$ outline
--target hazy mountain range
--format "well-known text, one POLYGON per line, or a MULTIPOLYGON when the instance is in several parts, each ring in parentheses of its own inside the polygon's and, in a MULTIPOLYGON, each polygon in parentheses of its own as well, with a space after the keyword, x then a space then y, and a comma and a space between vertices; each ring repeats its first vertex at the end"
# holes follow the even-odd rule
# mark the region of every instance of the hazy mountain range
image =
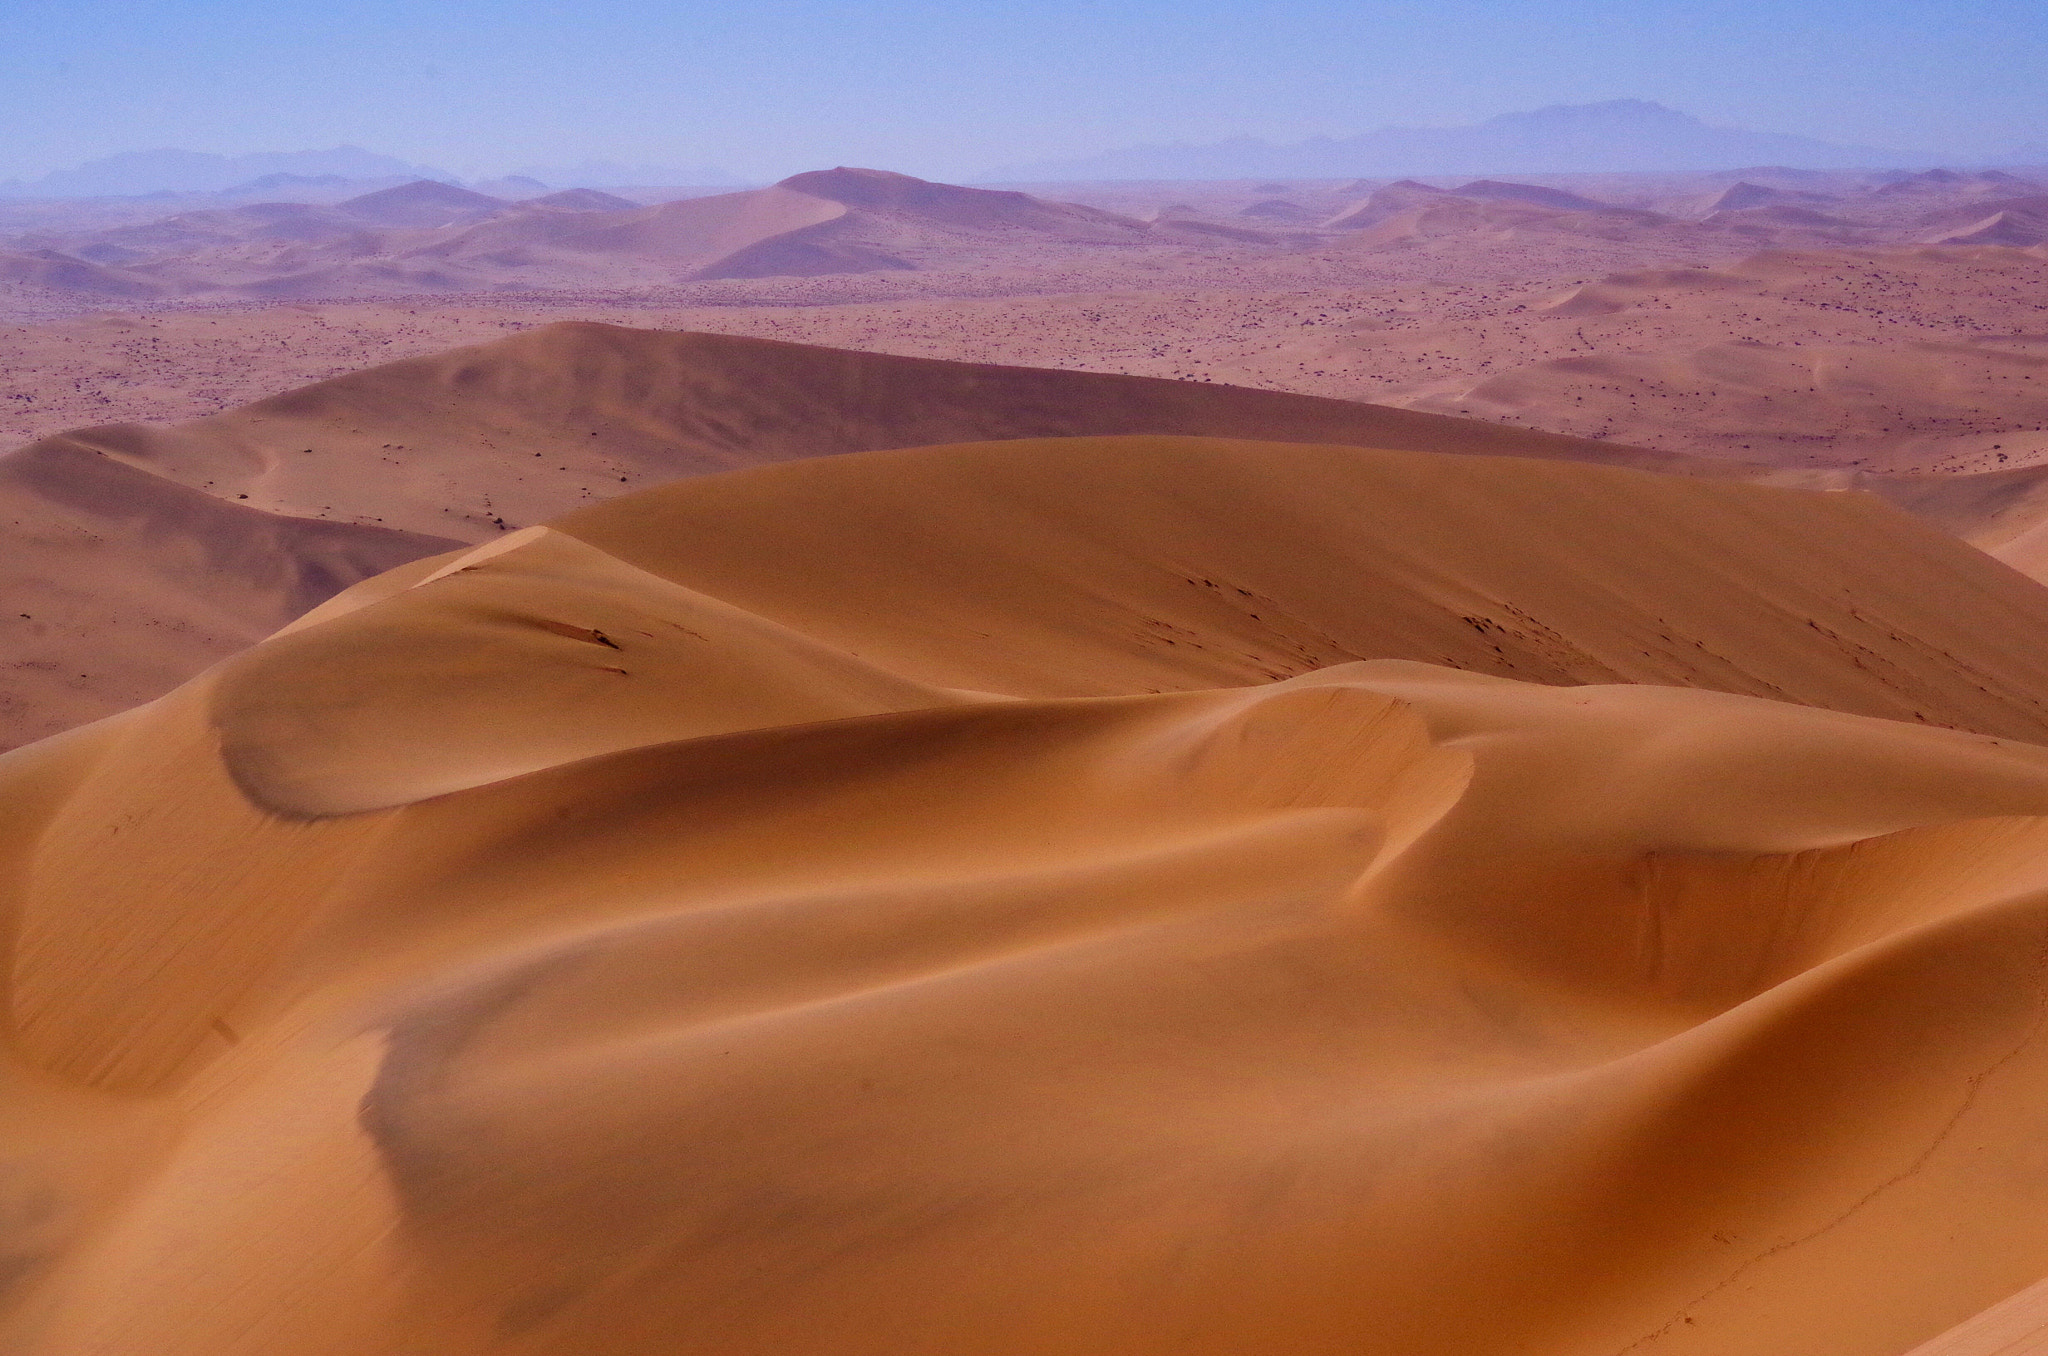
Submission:
POLYGON ((1247 136, 1206 144, 1141 145, 1079 158, 1007 165, 974 177, 979 183, 1119 179, 1317 178, 1400 175, 1652 171, 1706 171, 1765 165, 1821 169, 1910 167, 1929 163, 1926 154, 1836 143, 1803 136, 1715 127, 1657 103, 1630 99, 1504 114, 1474 125, 1445 128, 1387 128, 1347 137, 1317 137, 1293 144, 1277 144, 1247 136))
MULTIPOLYGON (((464 182, 451 172, 350 146, 329 149, 225 155, 169 148, 119 153, 34 179, 0 181, 0 198, 82 198, 139 196, 160 193, 217 193, 241 189, 285 189, 315 183, 401 183, 426 179, 449 183, 464 182)), ((718 169, 629 165, 589 159, 579 164, 520 168, 510 173, 536 181, 540 188, 602 187, 634 185, 740 185, 744 182, 718 169)))
MULTIPOLYGON (((1285 145, 1247 136, 1203 144, 1180 143, 1133 146, 1084 157, 1011 164, 966 177, 970 182, 1003 183, 1091 180, 1282 179, 1644 171, 1693 172, 1772 166, 1819 169, 1919 168, 1934 163, 1927 153, 1839 143, 1804 136, 1716 127, 1657 103, 1630 99, 1507 113, 1473 125, 1445 128, 1387 128, 1346 137, 1317 137, 1285 145)), ((34 179, 0 181, 0 198, 89 198, 288 189, 314 183, 384 185, 427 179, 462 184, 455 173, 350 146, 329 149, 225 155, 174 149, 122 152, 34 179)), ((533 190, 638 186, 746 186, 746 181, 718 168, 661 166, 589 159, 576 163, 525 166, 477 183, 494 190, 529 179, 533 190)), ((2030 164, 2048 160, 2048 147, 2034 144, 1998 157, 1948 157, 1952 164, 2030 164)))
POLYGON ((288 152, 262 152, 231 156, 169 148, 119 153, 28 181, 10 180, 0 184, 0 196, 47 198, 136 196, 159 192, 217 192, 275 176, 314 179, 331 177, 345 180, 426 179, 455 182, 457 177, 445 171, 347 145, 329 149, 288 152))

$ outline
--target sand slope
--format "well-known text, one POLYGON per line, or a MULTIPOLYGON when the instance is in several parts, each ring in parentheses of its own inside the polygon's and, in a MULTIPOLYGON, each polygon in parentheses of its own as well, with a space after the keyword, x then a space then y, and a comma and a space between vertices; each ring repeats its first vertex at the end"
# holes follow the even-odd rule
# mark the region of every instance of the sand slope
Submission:
POLYGON ((344 518, 475 541, 552 518, 580 505, 679 476, 808 456, 977 439, 1094 434, 1174 433, 1342 443, 1445 452, 1570 457, 1657 468, 1727 472, 1712 462, 1372 405, 1159 379, 916 359, 738 337, 564 322, 481 345, 373 368, 170 428, 113 425, 64 436, 185 484, 280 512, 344 518))
POLYGON ((157 697, 200 669, 256 641, 341 589, 411 559, 456 545, 446 539, 378 528, 276 515, 221 501, 71 445, 49 443, 0 459, 0 584, 9 606, 0 623, 0 735, 8 745, 26 742, 157 697))
POLYGON ((480 542, 638 487, 734 466, 879 448, 992 437, 1141 432, 1255 435, 1456 451, 1595 456, 1625 464, 1688 465, 1681 459, 1395 409, 1190 383, 910 359, 740 338, 564 323, 497 342, 354 373, 181 426, 107 426, 41 440, 0 463, 18 473, 119 482, 104 505, 80 489, 50 499, 34 490, 11 508, 10 567, 23 619, 0 621, 0 747, 19 744, 153 697, 363 576, 463 541, 480 542), (176 520, 176 544, 99 524, 111 504, 144 504, 149 521, 176 520))
MULTIPOLYGON (((583 323, 555 325, 502 340, 352 373, 208 418, 166 427, 120 425, 75 431, 31 445, 16 460, 86 468, 113 463, 144 473, 130 491, 201 504, 186 488, 249 510, 367 530, 347 540, 377 543, 360 562, 306 574, 338 588, 374 570, 460 542, 478 543, 636 489, 706 472, 821 455, 975 439, 1138 433, 1250 437, 1448 453, 1576 460, 1713 478, 1803 479, 1766 468, 1534 432, 1430 413, 1202 383, 907 358, 728 336, 635 330, 583 323)), ((0 734, 17 743, 148 698, 326 596, 308 584, 240 604, 218 589, 204 606, 223 617, 176 662, 155 636, 191 632, 194 600, 145 607, 159 566, 138 560, 139 579, 123 582, 122 546, 98 562, 100 587, 136 599, 136 609, 107 615, 56 655, 0 640, 0 660, 35 665, 52 658, 87 691, 59 700, 56 679, 9 682, 0 734), (155 653, 149 677, 116 673, 109 656, 155 653)), ((2048 559, 2034 528, 2044 509, 2037 471, 2014 475, 1933 478, 1819 477, 1817 485, 1863 485, 2028 570, 2048 559)), ((305 528, 209 508, 192 522, 273 523, 263 531, 300 543, 305 528)), ((53 578, 65 570, 31 551, 16 557, 22 578, 53 578)), ((41 510, 23 509, 17 528, 38 533, 41 510)), ((1673 675, 1644 669, 1643 681, 1673 681, 1673 675)))
POLYGON ((1708 683, 1737 665, 1827 705, 1886 707, 1916 655, 1949 646, 1946 716, 2040 731, 2040 715, 1974 689, 1986 665, 2039 661, 2048 595, 1875 502, 1562 464, 1160 438, 886 452, 748 471, 647 492, 356 586, 293 628, 147 708, 0 758, 10 969, 0 1248, 15 1268, 0 1339, 25 1356, 571 1356, 1054 1356, 1058 1354, 1897 1356, 2048 1273, 2040 1229, 2048 747, 1717 691, 1517 682, 1539 645, 1458 620, 1517 561, 1518 600, 1588 662, 1623 663, 1621 633, 1662 618, 1693 629, 1654 661, 1669 680, 1708 683), (1457 636, 1456 667, 1300 647, 1457 636), (1553 613, 1546 577, 1588 603, 1582 618, 1553 613))

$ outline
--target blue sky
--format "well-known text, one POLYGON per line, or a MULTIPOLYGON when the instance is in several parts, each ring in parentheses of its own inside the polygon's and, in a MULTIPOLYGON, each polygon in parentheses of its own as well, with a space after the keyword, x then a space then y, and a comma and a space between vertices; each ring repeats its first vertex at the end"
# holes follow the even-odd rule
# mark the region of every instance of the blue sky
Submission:
POLYGON ((718 5, 626 0, 0 0, 0 178, 32 175, 115 151, 165 146, 224 152, 299 149, 347 142, 468 173, 590 157, 724 168, 754 179, 846 162, 954 178, 993 165, 1152 141, 1343 134, 1391 124, 1446 125, 1551 103, 1651 98, 1717 123, 1915 150, 1970 154, 2048 137, 2048 0, 1685 0, 1362 0, 1256 4, 1214 0, 1021 0, 989 5, 924 0, 752 0, 718 5))

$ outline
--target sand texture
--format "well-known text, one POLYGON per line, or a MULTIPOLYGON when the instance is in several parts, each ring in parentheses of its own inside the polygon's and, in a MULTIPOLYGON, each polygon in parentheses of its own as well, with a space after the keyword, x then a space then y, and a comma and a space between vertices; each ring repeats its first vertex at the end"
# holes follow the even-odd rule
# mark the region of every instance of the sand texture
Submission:
POLYGON ((1035 440, 858 453, 710 475, 628 495, 369 578, 153 704, 0 756, 0 870, 11 942, 0 1120, 0 1346, 24 1356, 1471 1356, 1901 1356, 2012 1356, 2040 1331, 2048 1039, 2048 591, 1876 499, 1549 460, 1159 436, 1035 440))
POLYGON ((0 459, 0 585, 8 604, 0 619, 0 743, 18 745, 155 698, 209 664, 262 638, 340 589, 411 559, 456 545, 453 540, 377 527, 267 513, 198 492, 76 446, 47 444, 0 459))
POLYGON ((1732 474, 1724 463, 1585 439, 1534 434, 1481 421, 1351 402, 1162 379, 919 359, 713 334, 662 332, 569 321, 497 340, 351 373, 173 427, 115 425, 71 431, 54 441, 90 448, 185 485, 267 510, 419 531, 476 542, 627 491, 685 476, 803 457, 948 442, 1036 436, 1171 433, 1344 443, 1418 450, 1568 458, 1712 474, 1732 474))
POLYGON ((1618 464, 1724 473, 1722 464, 1385 407, 1187 382, 941 362, 740 338, 565 323, 471 347, 364 370, 180 426, 118 425, 56 435, 0 459, 0 537, 12 607, 0 619, 0 746, 16 745, 148 701, 369 574, 464 543, 480 543, 630 490, 704 472, 804 457, 949 441, 1024 436, 1139 433, 1247 435, 1442 451, 1587 458, 1618 464))
POLYGON ((1748 463, 1531 431, 1466 417, 1210 383, 915 358, 743 337, 564 322, 484 343, 365 369, 183 424, 113 424, 54 435, 0 460, 0 483, 24 490, 0 528, 19 605, 0 622, 0 738, 8 747, 147 701, 368 574, 463 543, 479 544, 638 489, 709 472, 818 456, 945 442, 1046 436, 1180 434, 1571 461, 1834 491, 1865 488, 2034 575, 2048 568, 2048 467, 1913 476, 1748 463))
MULTIPOLYGON (((70 442, 245 507, 469 543, 675 476, 831 451, 998 437, 1165 432, 1549 455, 1876 492, 2036 577, 2048 577, 2048 196, 2026 171, 1541 176, 1537 181, 1323 181, 1055 184, 992 191, 842 167, 743 192, 568 192, 508 200, 427 181, 268 203, 235 196, 0 202, 0 441, 26 443, 85 430, 70 442), (925 368, 549 328, 560 321, 804 343, 872 354, 1253 388, 1266 400, 925 368), (1284 403, 1283 393, 1452 415, 1507 427, 1492 432, 1284 403)), ((148 681, 108 674, 106 657, 71 641, 27 651, 0 631, 0 663, 54 664, 43 694, 0 699, 0 745, 152 697, 276 619, 270 610, 219 627, 148 681)), ((41 548, 8 539, 25 579, 42 577, 41 548)), ((177 608, 113 625, 200 626, 177 608)))

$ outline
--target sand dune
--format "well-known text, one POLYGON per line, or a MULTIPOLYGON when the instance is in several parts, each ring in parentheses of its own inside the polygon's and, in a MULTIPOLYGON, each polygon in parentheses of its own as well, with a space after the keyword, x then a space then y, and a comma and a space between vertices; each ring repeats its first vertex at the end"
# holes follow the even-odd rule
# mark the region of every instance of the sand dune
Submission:
POLYGON ((1138 243, 1148 235, 1143 224, 1091 208, 1044 202, 1021 193, 962 188, 881 171, 843 168, 796 175, 770 188, 669 203, 628 213, 609 211, 571 217, 509 212, 445 240, 416 245, 410 254, 467 263, 489 278, 488 264, 551 268, 541 282, 564 276, 600 277, 603 270, 640 265, 643 271, 626 277, 703 280, 912 270, 949 253, 1004 244, 1138 243))
POLYGON ((1582 458, 1645 467, 1722 470, 1665 454, 1511 430, 1468 420, 1354 403, 1157 379, 930 361, 708 334, 678 334, 567 322, 475 347, 366 370, 171 428, 112 426, 64 434, 57 442, 88 446, 181 483, 277 512, 346 519, 477 542, 637 487, 686 475, 801 457, 949 441, 1077 434, 1156 433, 1249 436, 1437 451, 1582 458))
POLYGON ((1695 215, 1706 216, 1718 211, 1744 210, 1767 206, 1790 206, 1831 202, 1834 195, 1817 194, 1741 180, 1714 193, 1705 195, 1696 203, 1695 215))
POLYGON ((1805 207, 1786 203, 1745 208, 1717 210, 1702 218, 1702 224, 1717 229, 1741 231, 1781 240, 1793 233, 1811 233, 1836 240, 1848 239, 1855 233, 1842 229, 1850 224, 1842 219, 1805 207))
POLYGON ((1595 458, 1627 466, 1688 467, 1684 459, 1393 409, 1198 384, 899 358, 745 339, 570 324, 342 377, 185 426, 108 426, 45 439, 0 461, 21 488, 3 525, 20 622, 0 637, 0 746, 9 747, 148 700, 366 575, 462 542, 478 543, 630 490, 690 475, 795 458, 962 439, 1109 433, 1255 435, 1439 451, 1595 458))
POLYGON ((560 528, 635 565, 937 685, 1044 697, 1271 681, 1349 659, 1405 658, 1546 683, 1634 682, 1703 687, 2048 743, 2048 633, 2048 592, 1877 500, 1550 461, 1204 440, 1129 439, 1020 442, 816 460, 657 488, 564 516, 560 528), (1003 589, 995 598, 952 587, 944 561, 973 550, 1003 589), (861 562, 820 579, 757 553, 761 537, 780 540, 802 558, 861 562), (956 638, 982 630, 980 608, 1003 603, 1005 631, 961 654, 956 638), (1713 521, 1711 545, 1686 523, 1699 514, 1713 521), (1247 524, 1241 539, 1214 529, 1227 521, 1247 524), (1938 603, 1923 581, 1945 580, 1938 603), (1981 603, 1987 623, 1962 619, 1981 603))
POLYGON ((0 580, 9 608, 0 618, 0 739, 12 747, 153 699, 214 661, 252 644, 340 589, 455 542, 417 534, 259 512, 151 476, 80 447, 52 443, 0 459, 0 580))
POLYGON ((611 193, 589 188, 572 188, 525 199, 522 204, 527 207, 549 207, 567 210, 590 211, 626 211, 635 210, 644 205, 611 193))
POLYGON ((802 173, 782 181, 781 187, 855 208, 866 208, 965 227, 1023 229, 1055 237, 1126 243, 1142 233, 1142 225, 1126 217, 1083 205, 1048 202, 1017 191, 977 189, 933 182, 887 171, 841 167, 831 170, 802 173))
POLYGON ((495 214, 506 206, 506 200, 430 180, 421 180, 349 199, 338 205, 338 211, 362 220, 389 227, 434 228, 495 214))
POLYGON ((2023 178, 2002 170, 1962 171, 1944 168, 1936 168, 1903 176, 1874 189, 1873 194, 1878 197, 1923 196, 1931 195, 1950 196, 1960 193, 1974 193, 2009 192, 2014 187, 2027 184, 2023 178))
POLYGON ((1393 216, 1427 207, 1448 196, 1447 190, 1409 180, 1401 180, 1371 190, 1365 198, 1330 220, 1327 224, 1333 229, 1346 230, 1368 227, 1393 216))
POLYGON ((434 181, 421 181, 354 197, 336 204, 254 203, 176 213, 157 220, 117 225, 66 242, 68 253, 114 265, 136 265, 128 271, 161 294, 192 290, 194 280, 175 264, 167 267, 157 261, 210 256, 229 269, 246 270, 268 257, 276 268, 324 257, 314 246, 343 258, 375 252, 381 245, 377 231, 443 228, 481 219, 507 209, 507 201, 434 181))
MULTIPOLYGON (((1433 252, 1472 266, 1477 255, 1521 257, 1524 277, 1587 266, 1605 271, 1673 262, 1723 263, 1736 246, 2032 244, 2041 239, 2040 185, 1997 171, 1910 177, 1756 169, 1747 175, 1549 176, 1546 182, 1336 182, 1058 186, 1036 195, 941 184, 880 170, 843 167, 800 174, 770 189, 724 194, 704 209, 666 202, 644 209, 620 196, 577 190, 515 202, 427 180, 334 203, 190 203, 151 221, 131 204, 21 209, 34 228, 0 245, 59 267, 13 267, 17 283, 57 307, 117 293, 176 305, 187 299, 334 299, 521 291, 559 295, 750 281, 911 274, 938 290, 985 295, 990 285, 1071 291, 1077 274, 1099 274, 1098 288, 1158 283, 1155 272, 1197 270, 1211 284, 1260 265, 1243 256, 1254 251, 1288 260, 1280 271, 1348 284, 1358 268, 1346 256, 1433 252)), ((17 214, 0 211, 0 233, 17 214)))
MULTIPOLYGON (((2041 672, 2048 594, 1875 501, 1565 463, 1175 439, 1108 439, 879 452, 756 469, 647 491, 371 581, 151 707, 4 757, 12 957, 3 1250, 18 1270, 0 1338, 25 1356, 647 1356, 1384 1354, 1892 1356, 1952 1330, 2048 1273, 2039 1156, 2048 791, 2041 672), (1972 733, 1871 718, 1919 703, 1972 733)), ((1976 1321, 2025 1331, 2024 1303, 1976 1321)))
POLYGON ((1560 189, 1538 185, 1490 180, 1474 180, 1449 191, 1464 197, 1528 203, 1568 211, 1599 211, 1610 209, 1613 205, 1560 189))
POLYGON ((422 255, 453 261, 514 262, 520 257, 515 251, 549 245, 562 252, 620 259, 660 260, 686 275, 719 270, 730 257, 760 247, 764 242, 797 236, 785 244, 792 252, 802 247, 803 233, 845 216, 844 206, 778 187, 772 189, 699 198, 625 212, 580 213, 568 216, 517 212, 477 226, 448 239, 419 246, 422 255))
MULTIPOLYGON (((1980 218, 1973 218, 1953 227, 1938 227, 1925 237, 1930 243, 1960 245, 1993 245, 2019 247, 2036 246, 2048 241, 2048 210, 2024 211, 2005 209, 1980 218)), ((2048 200, 2034 200, 2048 207, 2048 200)))
POLYGON ((1481 180, 1448 191, 1407 180, 1384 186, 1327 223, 1330 229, 1355 233, 1346 241, 1351 247, 1380 248, 1469 233, 1537 230, 1595 234, 1659 228, 1668 220, 1654 213, 1627 209, 1557 189, 1537 185, 1481 180))
MULTIPOLYGON (((579 189, 516 203, 429 180, 402 185, 330 205, 259 204, 204 210, 74 234, 50 258, 103 271, 51 268, 18 279, 57 292, 125 287, 137 294, 176 296, 344 297, 439 292, 641 286, 741 278, 814 276, 915 269, 965 261, 998 268, 1029 252, 1071 253, 1109 245, 1171 247, 1177 237, 1098 208, 1044 201, 1022 193, 958 187, 882 171, 842 167, 795 176, 773 187, 641 206, 612 195, 579 189)), ((1260 231, 1243 230, 1228 239, 1266 243, 1260 231)))
POLYGON ((140 299, 160 295, 162 290, 148 279, 133 276, 103 264, 45 250, 26 252, 0 251, 0 280, 48 291, 89 297, 140 299))
MULTIPOLYGON (((1247 247, 1286 253, 1406 249, 1420 242, 1528 231, 1584 235, 1630 247, 1712 253, 1718 247, 1696 223, 1548 185, 1480 180, 1448 190, 1407 180, 1373 188, 1363 202, 1346 202, 1344 185, 1309 192, 1309 202, 1245 200, 1220 209, 1170 202, 1131 214, 1031 195, 935 183, 887 171, 842 167, 793 176, 774 187, 640 207, 584 190, 516 203, 430 181, 402 185, 335 204, 256 203, 173 213, 160 220, 41 232, 32 240, 59 258, 108 270, 94 285, 155 297, 339 298, 444 293, 672 286, 743 279, 820 277, 962 269, 998 276, 1010 270, 1046 276, 1106 264, 1104 249, 1138 250, 1155 263, 1177 251, 1247 247)), ((1942 203, 1993 204, 1965 194, 1904 199, 1880 212, 1909 225, 1942 203)), ((1756 216, 1738 224, 1768 242, 1812 233, 1811 222, 1756 216)), ((57 296, 80 295, 88 274, 46 269, 32 282, 57 296)), ((1838 232, 1855 234, 1871 223, 1842 223, 1838 232)))
MULTIPOLYGON (((687 476, 792 459, 959 440, 1113 434, 1183 434, 1274 439, 1444 453, 1566 459, 1703 476, 1871 489, 2025 571, 2048 573, 2048 472, 1969 477, 1808 476, 1756 465, 1649 451, 1413 411, 1206 384, 912 359, 730 337, 564 323, 479 346, 351 374, 182 426, 103 426, 41 441, 17 459, 148 472, 134 484, 176 500, 192 489, 242 510, 365 528, 377 547, 359 564, 312 572, 332 588, 451 542, 479 543, 637 489, 687 476)), ((145 700, 326 596, 309 584, 285 611, 265 597, 204 642, 151 661, 147 678, 115 670, 105 655, 156 652, 155 632, 185 633, 188 602, 175 592, 159 613, 140 604, 65 642, 63 668, 83 690, 68 697, 32 668, 3 690, 12 704, 0 736, 15 743, 145 700)), ((47 525, 32 504, 16 520, 23 577, 60 577, 64 569, 29 545, 47 525)), ((1606 284, 1583 290, 1557 309, 1591 314, 1628 305, 1634 291, 1606 284)), ((132 596, 148 598, 158 570, 145 552, 132 596)), ((42 649, 3 646, 0 662, 42 663, 42 649)), ((111 579, 127 568, 114 551, 101 560, 111 579)), ((277 526, 293 542, 300 528, 277 526)))
POLYGON ((2048 1346, 2048 1282, 2041 1282, 1983 1312, 1937 1338, 1915 1348, 1905 1356, 2034 1356, 2048 1346))
POLYGON ((1286 200, 1270 199, 1251 204, 1239 210, 1237 215, 1291 225, 1305 225, 1318 221, 1318 215, 1312 208, 1286 200))
POLYGON ((635 488, 710 471, 804 457, 961 439, 1103 433, 1249 434, 1441 451, 1603 458, 1620 465, 1685 466, 1684 460, 1400 410, 1188 383, 926 361, 724 337, 565 324, 493 343, 353 374, 181 427, 102 427, 44 440, 0 462, 22 487, 3 527, 20 621, 0 623, 0 745, 12 746, 146 701, 366 575, 461 542, 480 542, 635 488))
MULTIPOLYGON (((943 358, 1205 379, 1319 395, 1454 408, 1461 394, 1510 370, 1565 388, 1536 399, 1471 402, 1474 414, 1717 456, 1829 453, 1887 433, 1881 391, 1788 431, 1750 420, 1744 391, 1720 409, 1692 398, 1697 386, 1574 381, 1570 372, 1534 370, 1552 358, 1684 354, 1739 339, 1784 348, 2023 336, 2040 328, 2030 299, 2039 246, 1994 269, 1985 247, 1881 248, 1927 234, 1929 214, 1962 207, 1961 225, 1984 221, 1986 203, 2027 195, 2018 181, 1987 196, 1970 183, 1895 197, 1872 193, 1854 177, 1759 170, 1745 180, 1841 224, 1743 207, 1709 224, 1696 217, 1740 176, 1583 176, 1560 180, 1581 197, 1664 214, 1654 223, 1621 211, 1575 213, 1470 199, 1420 184, 1065 185, 1035 196, 1042 208, 1064 193, 1149 225, 1136 244, 1002 226, 958 226, 885 208, 845 208, 858 227, 831 216, 807 266, 851 271, 694 279, 683 265, 707 266, 702 219, 676 215, 673 261, 658 209, 636 228, 619 229, 641 209, 596 202, 568 211, 511 203, 485 223, 423 231, 388 230, 320 204, 245 204, 142 221, 99 204, 80 208, 75 230, 37 207, 0 208, 0 230, 37 226, 8 249, 27 277, 58 271, 109 291, 50 291, 0 278, 0 309, 68 322, 0 327, 0 355, 14 375, 0 430, 22 440, 86 423, 190 417, 381 360, 559 319, 726 331, 943 358), (1798 247, 1749 299, 1702 308, 1672 288, 1606 323, 1565 325, 1548 302, 1601 278, 1722 271, 1773 243, 1798 247), (1350 222, 1363 227, 1432 203, 1452 207, 1440 229, 1409 221, 1372 240, 1332 227, 1364 193, 1406 199, 1401 211, 1370 210, 1350 222), (211 259, 202 292, 180 299, 176 257, 211 259), (79 315, 118 298, 132 299, 128 316, 79 315), (393 290, 438 293, 434 306, 389 297, 393 290), (1292 221, 1244 212, 1279 202, 1292 221), (387 299, 338 304, 335 292, 387 299), (107 343, 125 324, 147 331, 107 343)), ((1969 409, 1970 432, 2016 432, 1996 401, 1969 409)), ((1810 380, 1776 393, 1789 411, 1810 380)))

